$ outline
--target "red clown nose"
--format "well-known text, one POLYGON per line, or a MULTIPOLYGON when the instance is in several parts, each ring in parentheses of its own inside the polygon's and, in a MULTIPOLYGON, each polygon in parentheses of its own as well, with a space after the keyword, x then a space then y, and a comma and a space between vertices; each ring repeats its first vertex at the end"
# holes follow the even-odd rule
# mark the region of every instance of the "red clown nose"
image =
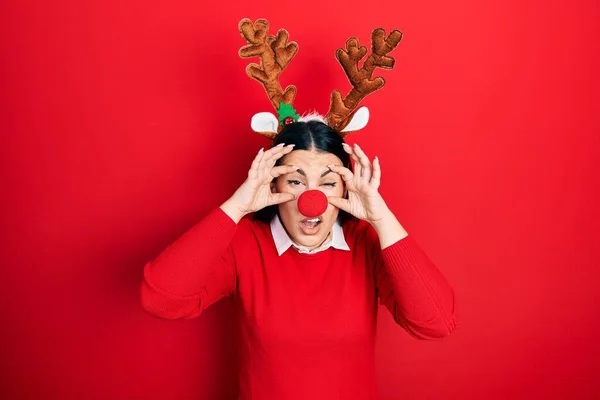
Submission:
POLYGON ((300 213, 309 218, 316 217, 322 215, 326 211, 328 204, 328 200, 326 196, 322 191, 318 190, 308 190, 301 195, 298 200, 298 206, 300 213))

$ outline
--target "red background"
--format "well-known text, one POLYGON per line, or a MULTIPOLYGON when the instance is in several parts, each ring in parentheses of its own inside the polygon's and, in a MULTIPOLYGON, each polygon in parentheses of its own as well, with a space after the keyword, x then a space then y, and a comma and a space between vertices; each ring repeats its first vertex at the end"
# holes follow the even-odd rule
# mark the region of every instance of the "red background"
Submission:
POLYGON ((143 264, 229 196, 242 181, 254 153, 268 142, 248 129, 252 113, 272 110, 259 84, 247 78, 237 50, 244 43, 236 28, 241 17, 269 18, 273 31, 285 26, 301 49, 281 80, 298 86, 296 109, 326 112, 331 89, 349 87, 333 52, 354 34, 365 44, 373 27, 400 28, 405 37, 395 52, 396 70, 382 72, 388 83, 384 89, 364 101, 373 115, 368 127, 348 140, 359 142, 370 156, 380 156, 383 173, 382 193, 407 230, 414 235, 456 289, 460 324, 451 336, 440 342, 417 341, 394 324, 385 309, 381 311, 377 358, 381 399, 473 399, 590 398, 600 395, 599 350, 599 164, 599 7, 595 1, 407 1, 365 4, 336 1, 260 1, 260 8, 235 0, 218 4, 195 1, 4 1, 0 7, 1 57, 2 210, 1 347, 2 398, 170 399, 232 399, 235 394, 235 354, 231 305, 225 300, 196 320, 167 322, 143 313, 137 295, 143 264))

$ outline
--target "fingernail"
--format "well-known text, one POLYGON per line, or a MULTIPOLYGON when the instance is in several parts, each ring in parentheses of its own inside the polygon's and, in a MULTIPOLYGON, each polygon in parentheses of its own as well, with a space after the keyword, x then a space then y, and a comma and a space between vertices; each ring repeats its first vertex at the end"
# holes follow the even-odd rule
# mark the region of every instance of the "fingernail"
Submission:
POLYGON ((258 153, 259 153, 259 154, 263 152, 264 148, 261 148, 258 153))
POLYGON ((296 146, 294 145, 296 144, 290 144, 287 146, 292 147, 296 146))
POLYGON ((285 146, 285 143, 281 143, 276 146, 277 147, 281 147, 285 146))
POLYGON ((351 147, 346 143, 342 143, 342 146, 345 147, 351 147))

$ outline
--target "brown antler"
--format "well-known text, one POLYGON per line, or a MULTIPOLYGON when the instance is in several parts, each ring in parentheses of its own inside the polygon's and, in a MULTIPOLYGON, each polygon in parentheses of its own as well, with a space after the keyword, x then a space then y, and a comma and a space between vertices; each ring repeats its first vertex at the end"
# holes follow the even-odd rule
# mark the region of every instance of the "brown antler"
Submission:
POLYGON ((296 86, 290 85, 283 91, 278 79, 280 75, 298 51, 298 45, 294 42, 287 42, 289 36, 287 30, 279 29, 277 36, 267 34, 269 27, 268 21, 264 19, 259 19, 253 24, 250 19, 244 18, 239 24, 239 31, 249 44, 242 47, 239 51, 239 55, 244 58, 259 56, 261 60, 261 65, 252 63, 247 66, 246 71, 249 76, 263 85, 274 108, 279 110, 280 102, 291 105, 296 95, 296 86))
POLYGON ((341 48, 337 50, 336 57, 342 66, 353 87, 343 100, 339 91, 334 90, 331 95, 330 108, 326 116, 327 123, 339 132, 349 123, 353 112, 361 100, 369 94, 384 87, 385 81, 381 76, 371 80, 375 67, 392 70, 396 61, 387 55, 397 46, 403 35, 399 30, 393 30, 388 37, 385 37, 385 30, 378 28, 372 32, 372 52, 359 70, 358 63, 367 53, 366 46, 359 46, 357 38, 349 38, 346 43, 346 50, 341 48))

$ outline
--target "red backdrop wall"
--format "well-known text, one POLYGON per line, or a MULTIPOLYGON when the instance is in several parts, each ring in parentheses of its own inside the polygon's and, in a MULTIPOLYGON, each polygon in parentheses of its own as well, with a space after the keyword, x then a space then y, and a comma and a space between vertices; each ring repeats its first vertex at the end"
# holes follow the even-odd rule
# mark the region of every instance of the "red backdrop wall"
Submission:
POLYGON ((408 231, 414 235, 456 289, 460 322, 453 335, 440 342, 416 341, 397 326, 384 308, 380 316, 377 361, 381 399, 473 399, 590 398, 600 395, 599 350, 599 164, 599 7, 595 1, 392 1, 369 4, 337 1, 262 1, 258 7, 236 0, 221 4, 186 1, 2 1, 1 44, 2 221, 1 334, 2 398, 171 399, 233 399, 236 391, 232 306, 225 300, 194 321, 163 321, 146 314, 139 305, 138 290, 143 264, 229 196, 243 180, 254 153, 268 142, 248 129, 252 113, 272 110, 260 86, 245 76, 246 61, 236 54, 243 41, 236 28, 241 17, 269 18, 273 29, 287 28, 301 49, 281 80, 298 86, 297 110, 326 112, 332 88, 349 88, 333 52, 354 34, 364 43, 375 26, 402 29, 405 37, 395 52, 396 70, 382 72, 388 83, 383 90, 365 100, 373 115, 368 128, 348 140, 359 142, 370 156, 379 155, 383 171, 382 193, 408 231))

